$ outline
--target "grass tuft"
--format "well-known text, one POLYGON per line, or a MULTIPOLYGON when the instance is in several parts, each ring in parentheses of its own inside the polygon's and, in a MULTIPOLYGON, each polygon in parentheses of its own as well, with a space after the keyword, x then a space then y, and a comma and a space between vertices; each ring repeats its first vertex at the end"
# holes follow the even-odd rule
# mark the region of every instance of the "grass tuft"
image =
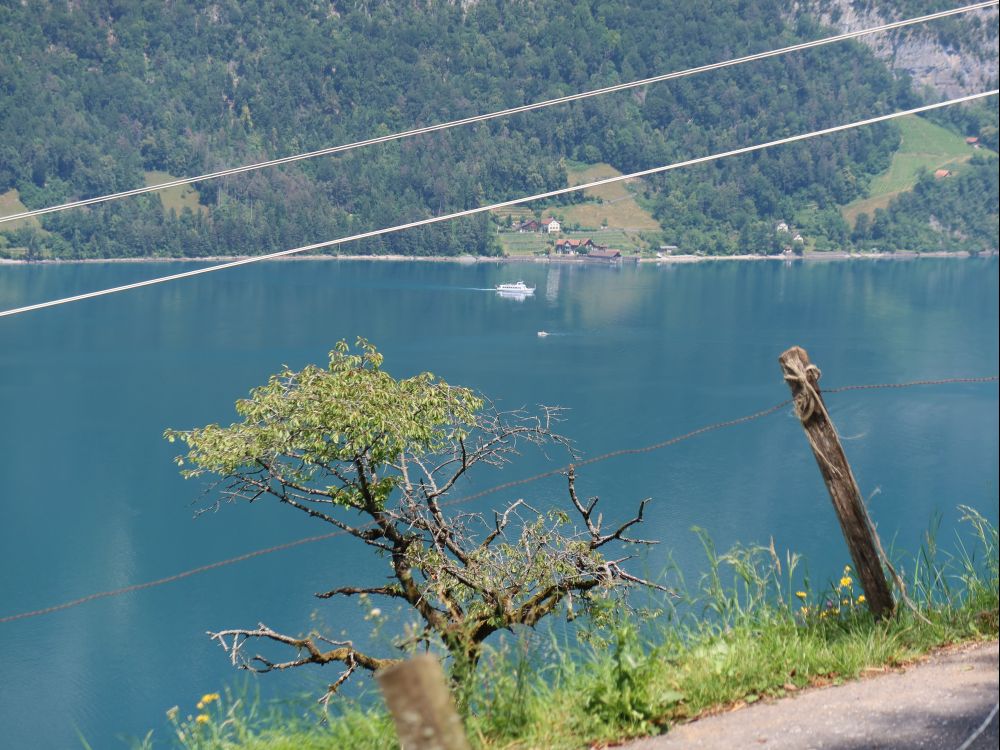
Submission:
MULTIPOLYGON (((605 624, 586 623, 570 634, 541 636, 530 630, 496 642, 485 658, 469 691, 466 724, 473 747, 484 749, 575 748, 668 731, 670 725, 731 707, 792 693, 808 687, 833 684, 913 662, 936 648, 962 642, 998 637, 998 538, 996 526, 974 509, 960 505, 961 520, 970 531, 953 554, 940 551, 934 522, 921 550, 910 559, 896 560, 912 606, 901 606, 894 618, 878 622, 868 614, 849 565, 839 579, 816 589, 796 590, 798 557, 790 553, 779 556, 773 546, 738 546, 720 555, 706 534, 697 530, 707 556, 707 569, 693 592, 665 603, 656 620, 611 611, 605 624)), ((265 707, 254 695, 229 691, 182 718, 179 709, 170 709, 175 746, 187 750, 308 750, 332 747, 380 750, 397 746, 392 725, 376 696, 336 703, 322 721, 305 698, 297 709, 265 707)), ((152 748, 152 733, 133 746, 152 748)))

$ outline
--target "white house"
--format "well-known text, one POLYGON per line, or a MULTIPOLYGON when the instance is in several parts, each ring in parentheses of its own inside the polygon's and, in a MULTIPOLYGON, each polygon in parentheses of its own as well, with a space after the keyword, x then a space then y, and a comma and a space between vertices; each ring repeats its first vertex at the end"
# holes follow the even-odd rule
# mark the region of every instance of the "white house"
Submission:
POLYGON ((789 227, 787 223, 782 221, 777 224, 775 228, 777 232, 785 233, 789 232, 789 227))
POLYGON ((551 217, 544 222, 548 233, 559 233, 561 230, 561 225, 559 221, 551 217))

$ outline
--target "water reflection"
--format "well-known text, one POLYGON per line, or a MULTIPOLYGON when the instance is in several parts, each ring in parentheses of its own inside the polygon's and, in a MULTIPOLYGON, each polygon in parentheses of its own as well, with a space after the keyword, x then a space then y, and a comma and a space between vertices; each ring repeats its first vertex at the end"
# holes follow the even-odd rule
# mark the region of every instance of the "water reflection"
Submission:
MULTIPOLYGON (((11 319, 0 325, 0 454, 6 458, 0 565, 8 571, 1 615, 37 608, 127 583, 149 580, 322 530, 267 505, 228 507, 192 522, 190 504, 203 486, 180 479, 161 430, 233 421, 233 403, 281 367, 321 363, 337 339, 365 335, 386 355, 386 370, 399 377, 430 369, 455 384, 473 386, 508 409, 540 403, 567 406, 563 431, 585 457, 620 448, 643 446, 776 403, 788 396, 775 357, 792 343, 807 347, 831 385, 996 373, 998 366, 997 261, 921 261, 914 263, 720 263, 642 267, 353 263, 272 263, 11 319), (514 272, 545 296, 545 305, 523 304, 532 294, 497 290, 514 272)), ((334 541, 269 556, 117 600, 103 600, 45 618, 1 626, 0 724, 9 747, 70 747, 78 744, 75 724, 94 747, 114 747, 118 733, 144 734, 170 706, 236 679, 227 661, 204 635, 206 629, 266 623, 285 630, 307 629, 312 617, 354 631, 363 613, 313 599, 312 593, 383 574, 357 560, 353 547, 334 541), (54 684, 61 711, 49 712, 54 684)), ((644 497, 654 497, 643 536, 664 541, 643 563, 655 575, 671 557, 696 581, 704 557, 689 527, 704 526, 719 546, 768 541, 805 553, 814 581, 843 566, 845 555, 825 490, 795 418, 777 415, 688 441, 669 449, 588 466, 579 472, 579 492, 600 497, 609 517, 619 518, 644 497)), ((884 538, 913 549, 935 511, 952 520, 957 502, 972 504, 997 519, 997 391, 995 385, 844 393, 828 401, 865 495, 880 487, 872 509, 884 538)), ((158 275, 158 265, 7 267, 0 276, 0 292, 13 306, 158 275)), ((522 496, 541 506, 563 496, 564 486, 555 479, 483 498, 490 508, 522 496)), ((476 478, 476 490, 552 468, 541 457, 528 455, 513 467, 476 478)), ((264 691, 282 689, 307 675, 286 675, 260 681, 264 691)))
POLYGON ((520 302, 524 301, 533 295, 533 292, 507 291, 498 289, 496 293, 499 298, 510 299, 520 302))
POLYGON ((546 291, 545 295, 548 303, 555 303, 559 294, 560 282, 562 270, 560 266, 554 265, 549 268, 546 278, 546 291))

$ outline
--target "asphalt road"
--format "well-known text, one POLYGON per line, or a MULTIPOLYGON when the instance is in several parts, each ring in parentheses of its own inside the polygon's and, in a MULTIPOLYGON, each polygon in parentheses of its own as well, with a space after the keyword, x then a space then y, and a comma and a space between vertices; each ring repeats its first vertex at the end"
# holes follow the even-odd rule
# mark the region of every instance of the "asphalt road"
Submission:
POLYGON ((945 750, 995 750, 998 746, 998 716, 994 714, 980 734, 976 735, 998 703, 998 643, 994 642, 946 650, 908 669, 878 675, 833 687, 810 689, 782 699, 707 718, 674 728, 669 734, 624 745, 629 750, 672 750, 680 748, 759 748, 763 750, 898 750, 922 747, 945 750))

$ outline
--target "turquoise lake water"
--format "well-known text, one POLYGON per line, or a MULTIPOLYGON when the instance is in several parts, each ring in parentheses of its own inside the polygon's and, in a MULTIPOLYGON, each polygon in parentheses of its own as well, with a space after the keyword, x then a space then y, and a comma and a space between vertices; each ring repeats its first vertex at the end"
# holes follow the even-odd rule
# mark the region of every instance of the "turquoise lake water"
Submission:
MULTIPOLYGON (((0 617, 142 582, 328 529, 293 512, 258 503, 193 517, 205 485, 180 479, 162 431, 232 420, 232 403, 283 365, 322 363, 337 339, 366 336, 385 354, 387 370, 400 377, 429 369, 451 382, 478 388, 505 409, 551 403, 568 409, 561 429, 585 456, 649 444, 767 407, 788 397, 776 360, 788 345, 803 345, 824 372, 823 387, 997 374, 998 366, 998 264, 995 259, 798 263, 762 262, 609 268, 572 265, 339 262, 269 263, 0 320, 0 454, 3 466, 0 617), (519 278, 538 289, 533 298, 512 301, 485 289, 519 278)), ((356 604, 317 602, 311 593, 378 575, 366 555, 336 539, 269 555, 172 583, 0 626, 0 745, 12 748, 79 748, 78 731, 96 748, 123 746, 117 737, 166 733, 164 712, 175 704, 188 714, 198 697, 239 677, 204 631, 263 623, 294 633, 308 628, 314 612, 337 633, 360 623, 356 604)), ((848 559, 820 476, 797 421, 787 409, 764 419, 704 435, 664 450, 597 463, 581 471, 580 492, 601 497, 609 515, 628 513, 641 498, 653 497, 643 535, 664 542, 639 564, 654 575, 671 555, 690 578, 697 576, 703 558, 690 527, 703 526, 719 545, 768 541, 804 554, 813 582, 834 577, 848 559)), ((998 388, 994 383, 851 392, 827 399, 864 494, 884 539, 898 550, 915 550, 934 516, 941 514, 941 545, 954 547, 958 503, 976 506, 995 522, 998 502, 998 388)), ((194 264, 0 266, 0 309, 170 273, 194 264)), ((267 696, 328 683, 331 671, 312 669, 257 679, 267 696)), ((536 456, 465 486, 470 491, 563 464, 562 455, 536 456)), ((483 508, 521 496, 542 507, 560 500, 561 481, 547 480, 492 496, 483 508)))

